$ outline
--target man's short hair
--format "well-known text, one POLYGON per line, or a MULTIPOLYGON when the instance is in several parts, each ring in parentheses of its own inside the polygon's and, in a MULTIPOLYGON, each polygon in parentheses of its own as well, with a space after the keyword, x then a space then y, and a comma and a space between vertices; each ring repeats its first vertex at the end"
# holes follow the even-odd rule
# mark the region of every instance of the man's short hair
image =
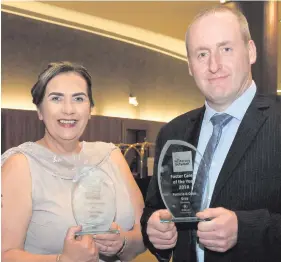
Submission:
POLYGON ((187 43, 189 32, 191 27, 196 21, 205 16, 216 13, 223 12, 229 12, 231 13, 237 18, 242 36, 245 43, 246 44, 252 39, 251 36, 247 19, 244 15, 238 8, 234 8, 223 5, 218 5, 204 10, 197 14, 191 23, 188 27, 185 38, 185 39, 187 54, 188 57, 188 48, 187 43))

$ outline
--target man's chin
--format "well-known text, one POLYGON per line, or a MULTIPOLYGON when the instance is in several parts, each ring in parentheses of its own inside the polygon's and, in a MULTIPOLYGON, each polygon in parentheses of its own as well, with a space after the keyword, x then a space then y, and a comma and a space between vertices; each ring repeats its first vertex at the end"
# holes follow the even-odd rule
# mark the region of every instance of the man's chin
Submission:
POLYGON ((233 101, 229 98, 224 96, 213 96, 209 98, 208 97, 207 101, 210 106, 216 110, 219 108, 220 108, 220 111, 224 111, 233 101))

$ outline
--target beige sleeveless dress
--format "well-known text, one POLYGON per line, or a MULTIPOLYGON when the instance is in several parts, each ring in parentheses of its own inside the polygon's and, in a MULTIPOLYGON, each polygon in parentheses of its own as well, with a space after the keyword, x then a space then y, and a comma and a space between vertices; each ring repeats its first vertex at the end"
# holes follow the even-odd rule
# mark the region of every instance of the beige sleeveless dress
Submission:
MULTIPOLYGON (((82 142, 82 151, 78 154, 67 156, 59 155, 36 143, 30 142, 26 142, 17 147, 9 149, 2 156, 2 165, 9 156, 17 153, 21 153, 25 155, 28 161, 32 180, 32 215, 27 232, 24 249, 30 253, 41 254, 58 254, 62 252, 64 240, 67 231, 69 227, 77 225, 73 214, 71 202, 71 192, 73 185, 73 179, 77 171, 77 166, 81 165, 81 159, 86 159, 91 165, 99 167, 109 174, 115 186, 116 194, 116 206, 117 212, 115 218, 116 223, 125 231, 132 229, 134 222, 134 211, 128 191, 120 174, 118 167, 110 160, 109 156, 113 150, 119 150, 116 146, 111 143, 97 142, 82 142)), ((115 257, 110 257, 100 256, 100 261, 120 261, 115 257)))

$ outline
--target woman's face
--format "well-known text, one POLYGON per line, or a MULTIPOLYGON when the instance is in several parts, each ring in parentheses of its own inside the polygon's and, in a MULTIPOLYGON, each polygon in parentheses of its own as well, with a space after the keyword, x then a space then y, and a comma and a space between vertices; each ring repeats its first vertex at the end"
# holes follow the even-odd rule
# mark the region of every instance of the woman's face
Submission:
POLYGON ((69 72, 65 73, 62 73, 51 79, 47 85, 45 95, 38 109, 39 120, 43 120, 46 128, 46 132, 56 141, 61 143, 65 142, 78 141, 81 135, 82 135, 90 117, 90 103, 87 90, 87 84, 84 78, 74 72, 69 72))

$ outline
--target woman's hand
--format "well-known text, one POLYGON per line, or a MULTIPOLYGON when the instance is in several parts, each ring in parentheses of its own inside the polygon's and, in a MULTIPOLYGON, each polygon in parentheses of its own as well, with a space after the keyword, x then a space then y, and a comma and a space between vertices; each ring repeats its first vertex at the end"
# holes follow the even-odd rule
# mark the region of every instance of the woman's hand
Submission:
POLYGON ((112 231, 113 230, 119 230, 119 233, 115 234, 114 233, 94 235, 94 239, 97 247, 98 247, 100 253, 107 256, 113 256, 117 254, 122 248, 125 240, 124 234, 121 230, 119 226, 114 221, 111 226, 112 231))
POLYGON ((64 262, 98 262, 99 260, 99 251, 93 239, 92 235, 87 235, 76 237, 75 238, 75 233, 80 231, 81 230, 81 226, 78 226, 69 228, 64 243, 63 253, 62 253, 59 261, 64 262))

